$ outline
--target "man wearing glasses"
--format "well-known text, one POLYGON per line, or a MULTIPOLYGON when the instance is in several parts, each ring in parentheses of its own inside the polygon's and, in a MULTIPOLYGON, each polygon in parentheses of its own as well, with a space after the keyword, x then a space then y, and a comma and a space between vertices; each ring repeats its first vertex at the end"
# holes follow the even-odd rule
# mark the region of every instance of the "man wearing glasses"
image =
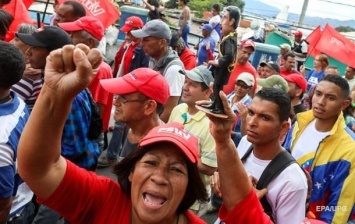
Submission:
POLYGON ((246 118, 247 106, 251 103, 252 99, 251 94, 253 88, 255 84, 254 76, 250 73, 246 72, 243 72, 239 74, 238 78, 236 78, 235 83, 234 91, 227 96, 227 99, 234 113, 237 115, 232 137, 237 147, 241 138, 245 132, 241 130, 241 123, 246 122, 246 118))
POLYGON ((127 156, 136 149, 139 142, 151 129, 163 123, 160 119, 159 116, 170 96, 169 91, 169 86, 165 78, 160 73, 148 68, 138 68, 127 74, 122 77, 111 79, 100 80, 101 85, 108 91, 115 95, 114 107, 115 105, 114 120, 117 122, 125 122, 130 128, 122 148, 121 154, 119 156, 121 159, 127 156))

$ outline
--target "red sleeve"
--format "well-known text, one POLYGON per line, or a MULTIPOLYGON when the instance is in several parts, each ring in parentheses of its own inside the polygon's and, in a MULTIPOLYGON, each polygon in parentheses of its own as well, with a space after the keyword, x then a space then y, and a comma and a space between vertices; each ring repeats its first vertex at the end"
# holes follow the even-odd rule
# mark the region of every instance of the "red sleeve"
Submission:
POLYGON ((215 56, 214 56, 212 51, 210 48, 207 52, 208 60, 215 60, 215 56))
POLYGON ((180 59, 183 63, 186 70, 191 70, 196 67, 197 61, 196 62, 196 57, 195 53, 190 50, 191 49, 185 48, 184 52, 180 55, 180 59))
MULTIPOLYGON (((78 167, 69 161, 67 161, 67 169, 64 178, 51 196, 45 200, 38 199, 39 202, 44 204, 56 211, 72 223, 99 223, 97 220, 103 220, 100 223, 108 223, 106 219, 120 220, 124 220, 126 215, 130 216, 130 208, 125 208, 131 204, 127 197, 123 193, 119 184, 111 179, 110 178, 97 176, 94 172, 90 172, 78 167)), ((122 221, 121 223, 126 223, 122 221)))
POLYGON ((122 60, 124 51, 124 47, 126 43, 126 41, 124 41, 121 45, 116 54, 114 59, 114 63, 113 76, 116 77, 119 67, 120 64, 122 60))
POLYGON ((242 223, 251 223, 266 224, 270 224, 274 223, 270 220, 270 217, 263 212, 263 209, 257 197, 255 192, 252 190, 246 198, 244 199, 234 207, 231 211, 227 211, 223 204, 221 208, 220 209, 219 214, 219 218, 224 222, 227 224, 242 223))
POLYGON ((99 80, 106 79, 111 79, 112 77, 112 72, 110 66, 104 62, 103 61, 100 65, 98 72, 96 76, 89 85, 88 87, 96 103, 101 104, 106 106, 108 104, 109 98, 110 93, 102 87, 100 83, 99 84, 99 80))

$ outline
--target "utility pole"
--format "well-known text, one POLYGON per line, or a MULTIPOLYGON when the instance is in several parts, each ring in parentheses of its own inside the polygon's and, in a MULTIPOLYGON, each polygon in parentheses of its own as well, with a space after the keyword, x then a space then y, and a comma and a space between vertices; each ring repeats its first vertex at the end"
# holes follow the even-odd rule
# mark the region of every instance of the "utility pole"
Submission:
POLYGON ((309 0, 304 0, 304 2, 302 8, 301 14, 299 18, 298 25, 301 26, 304 24, 304 20, 308 5, 309 0))

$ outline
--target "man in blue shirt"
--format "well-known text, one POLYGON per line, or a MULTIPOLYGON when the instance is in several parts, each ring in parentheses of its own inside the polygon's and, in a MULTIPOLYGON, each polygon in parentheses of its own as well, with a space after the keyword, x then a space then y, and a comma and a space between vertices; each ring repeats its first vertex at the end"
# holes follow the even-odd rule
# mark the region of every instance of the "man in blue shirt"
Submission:
POLYGON ((205 24, 204 26, 200 27, 202 30, 202 34, 204 38, 202 40, 198 45, 198 62, 197 66, 201 65, 208 62, 208 60, 212 60, 215 58, 209 59, 209 57, 208 56, 213 54, 216 44, 214 40, 211 36, 211 33, 213 30, 212 26, 209 24, 205 24))

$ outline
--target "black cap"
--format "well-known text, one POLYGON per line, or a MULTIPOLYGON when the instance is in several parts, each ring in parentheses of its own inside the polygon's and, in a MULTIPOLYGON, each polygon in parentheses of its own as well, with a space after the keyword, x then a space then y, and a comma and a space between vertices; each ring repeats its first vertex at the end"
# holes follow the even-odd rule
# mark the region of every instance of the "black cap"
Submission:
POLYGON ((261 62, 259 65, 262 67, 266 66, 272 69, 273 69, 278 73, 280 73, 280 69, 279 65, 272 61, 268 61, 270 62, 261 62))
POLYGON ((30 46, 35 47, 44 47, 51 51, 56 49, 61 48, 65 45, 70 44, 72 44, 72 41, 70 37, 65 31, 60 28, 56 26, 45 26, 42 28, 38 28, 40 29, 35 30, 35 32, 31 34, 28 34, 16 33, 16 37, 17 37, 24 43, 30 46))

